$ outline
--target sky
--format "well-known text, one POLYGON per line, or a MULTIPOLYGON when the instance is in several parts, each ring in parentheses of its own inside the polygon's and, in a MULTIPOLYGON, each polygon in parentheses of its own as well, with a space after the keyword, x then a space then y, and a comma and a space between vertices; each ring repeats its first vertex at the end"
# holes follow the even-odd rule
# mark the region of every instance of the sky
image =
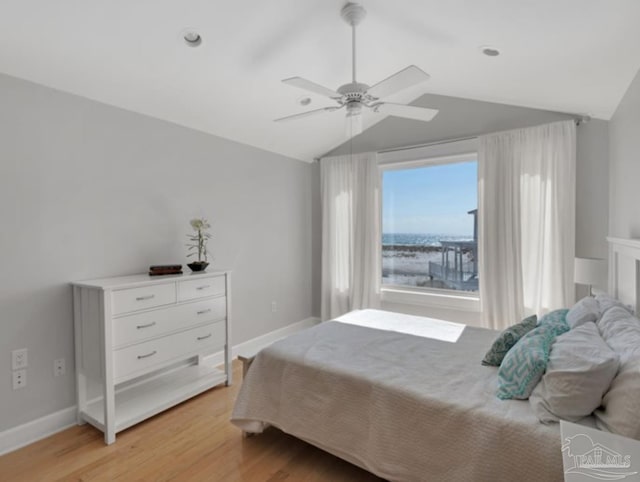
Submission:
POLYGON ((466 213, 477 207, 477 162, 473 161, 414 168, 383 171, 382 197, 383 201, 383 233, 447 234, 452 235, 473 235, 473 216, 466 213))

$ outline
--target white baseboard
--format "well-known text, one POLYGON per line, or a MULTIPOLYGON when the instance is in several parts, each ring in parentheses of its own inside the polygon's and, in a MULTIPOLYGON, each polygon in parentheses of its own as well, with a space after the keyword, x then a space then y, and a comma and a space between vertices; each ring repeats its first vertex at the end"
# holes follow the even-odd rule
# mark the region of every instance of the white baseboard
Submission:
MULTIPOLYGON (((76 407, 72 406, 10 429, 0 432, 0 456, 13 451, 75 425, 76 421, 76 407)), ((263 348, 278 340, 303 329, 311 327, 320 322, 319 318, 309 318, 273 331, 239 344, 232 347, 232 355, 234 359, 239 354, 255 354, 263 348)), ((219 352, 206 358, 207 362, 218 365, 224 363, 224 352, 219 352)))
POLYGON ((45 416, 10 429, 0 432, 0 455, 13 451, 75 425, 76 421, 76 407, 73 406, 45 416))

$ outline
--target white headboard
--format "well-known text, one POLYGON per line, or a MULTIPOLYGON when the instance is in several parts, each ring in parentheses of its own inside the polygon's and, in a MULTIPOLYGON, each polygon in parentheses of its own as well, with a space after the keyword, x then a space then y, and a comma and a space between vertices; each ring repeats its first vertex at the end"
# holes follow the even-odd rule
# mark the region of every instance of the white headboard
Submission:
POLYGON ((608 237, 609 247, 609 294, 635 309, 636 314, 640 313, 640 239, 628 239, 608 237))

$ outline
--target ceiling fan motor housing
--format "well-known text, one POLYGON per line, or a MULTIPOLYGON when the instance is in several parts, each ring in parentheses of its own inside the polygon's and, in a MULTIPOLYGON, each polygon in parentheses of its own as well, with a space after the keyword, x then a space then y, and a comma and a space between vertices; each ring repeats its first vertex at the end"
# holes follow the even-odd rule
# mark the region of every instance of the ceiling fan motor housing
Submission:
POLYGON ((352 102, 368 102, 374 99, 366 93, 370 87, 366 84, 356 82, 354 83, 349 83, 342 86, 337 89, 337 92, 342 95, 340 101, 343 105, 348 104, 352 102))

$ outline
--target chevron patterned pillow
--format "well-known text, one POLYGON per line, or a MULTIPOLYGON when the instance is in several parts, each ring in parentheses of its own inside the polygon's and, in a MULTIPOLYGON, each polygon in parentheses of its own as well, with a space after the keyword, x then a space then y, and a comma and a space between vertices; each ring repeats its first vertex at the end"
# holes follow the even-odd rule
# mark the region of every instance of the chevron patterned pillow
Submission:
POLYGON ((557 310, 564 311, 564 316, 560 313, 554 312, 553 316, 546 315, 542 318, 538 327, 525 334, 506 355, 498 371, 498 389, 497 396, 501 399, 528 399, 531 393, 541 378, 545 371, 551 347, 556 337, 568 331, 569 327, 565 319, 567 310, 557 310))
POLYGON ((482 361, 482 365, 499 367, 507 353, 525 334, 533 329, 537 326, 537 316, 533 315, 526 318, 521 322, 509 327, 500 333, 498 337, 494 342, 482 361))

